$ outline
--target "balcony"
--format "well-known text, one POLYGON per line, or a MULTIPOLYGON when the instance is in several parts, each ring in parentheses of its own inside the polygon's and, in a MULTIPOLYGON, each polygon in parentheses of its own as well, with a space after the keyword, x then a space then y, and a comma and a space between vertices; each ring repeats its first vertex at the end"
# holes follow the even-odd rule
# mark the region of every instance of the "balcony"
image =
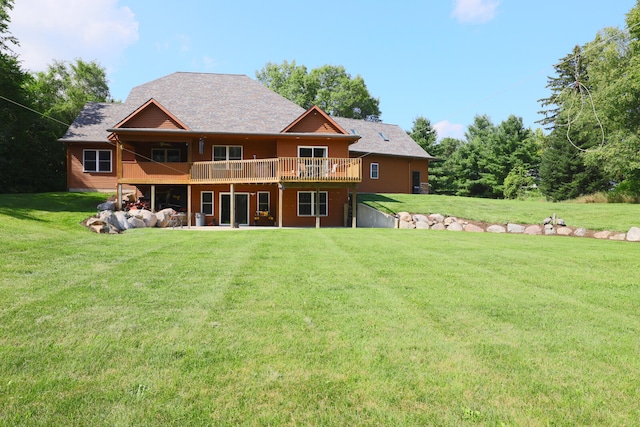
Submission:
POLYGON ((281 158, 241 160, 233 161, 219 161, 197 162, 191 164, 184 162, 122 162, 122 176, 119 182, 124 184, 240 184, 287 183, 356 183, 361 181, 361 158, 313 158, 283 157, 281 158))
POLYGON ((266 183, 291 182, 302 183, 306 182, 313 183, 321 182, 326 183, 330 182, 337 183, 355 183, 361 181, 361 158, 316 158, 282 157, 280 158, 209 162, 195 162, 191 169, 191 183, 208 184, 231 183, 266 183))

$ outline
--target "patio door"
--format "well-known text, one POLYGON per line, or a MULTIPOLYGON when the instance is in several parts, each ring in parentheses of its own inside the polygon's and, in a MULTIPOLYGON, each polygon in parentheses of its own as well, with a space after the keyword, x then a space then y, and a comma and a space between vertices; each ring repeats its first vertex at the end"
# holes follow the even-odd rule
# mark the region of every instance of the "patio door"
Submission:
MULTIPOLYGON (((235 193, 235 222, 241 225, 249 225, 249 193, 235 193)), ((220 225, 231 225, 230 216, 230 199, 231 201, 230 193, 220 193, 220 225)))
POLYGON ((298 146, 298 157, 304 158, 304 172, 300 176, 312 177, 317 178, 322 176, 326 176, 328 162, 325 160, 316 160, 319 159, 326 159, 328 155, 328 147, 324 146, 312 146, 308 147, 302 146, 298 146))

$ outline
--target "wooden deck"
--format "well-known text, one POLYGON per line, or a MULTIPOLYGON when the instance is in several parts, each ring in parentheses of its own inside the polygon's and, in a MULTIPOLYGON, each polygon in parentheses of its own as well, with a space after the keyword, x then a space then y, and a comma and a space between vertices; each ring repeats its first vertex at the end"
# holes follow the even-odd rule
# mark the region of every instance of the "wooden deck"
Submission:
POLYGON ((242 160, 234 161, 215 161, 188 163, 124 162, 122 166, 122 176, 118 182, 125 184, 235 184, 251 183, 255 184, 266 183, 356 183, 362 180, 362 163, 360 158, 316 158, 282 157, 283 158, 242 160))

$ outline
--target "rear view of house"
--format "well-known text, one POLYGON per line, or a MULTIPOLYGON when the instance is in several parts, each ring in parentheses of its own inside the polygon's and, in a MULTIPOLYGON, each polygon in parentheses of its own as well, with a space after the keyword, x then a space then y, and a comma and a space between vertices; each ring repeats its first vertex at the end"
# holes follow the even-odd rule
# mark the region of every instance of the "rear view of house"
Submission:
POLYGON ((123 192, 134 191, 153 211, 169 207, 185 212, 190 221, 195 217, 204 225, 342 226, 356 223, 348 219, 355 206, 356 192, 424 192, 428 177, 428 163, 432 158, 397 126, 329 116, 317 107, 305 110, 246 76, 192 73, 175 73, 134 88, 123 104, 88 103, 61 140, 67 146, 68 191, 94 191, 117 192, 121 201, 123 192))

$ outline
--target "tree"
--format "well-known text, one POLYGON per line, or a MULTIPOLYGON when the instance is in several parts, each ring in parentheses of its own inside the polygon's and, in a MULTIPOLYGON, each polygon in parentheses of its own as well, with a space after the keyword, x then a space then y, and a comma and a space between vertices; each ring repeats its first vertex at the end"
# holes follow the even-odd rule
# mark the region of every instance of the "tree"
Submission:
POLYGON ((437 130, 433 128, 429 119, 420 116, 414 119, 412 129, 407 132, 411 138, 427 152, 433 155, 437 139, 437 130))
POLYGON ((381 113, 379 109, 379 100, 370 95, 363 78, 359 75, 353 77, 341 66, 325 65, 307 72, 306 67, 296 65, 295 60, 290 63, 284 61, 281 65, 269 63, 261 70, 256 72, 256 77, 259 82, 302 107, 308 109, 315 105, 332 115, 342 117, 378 121, 381 113))

